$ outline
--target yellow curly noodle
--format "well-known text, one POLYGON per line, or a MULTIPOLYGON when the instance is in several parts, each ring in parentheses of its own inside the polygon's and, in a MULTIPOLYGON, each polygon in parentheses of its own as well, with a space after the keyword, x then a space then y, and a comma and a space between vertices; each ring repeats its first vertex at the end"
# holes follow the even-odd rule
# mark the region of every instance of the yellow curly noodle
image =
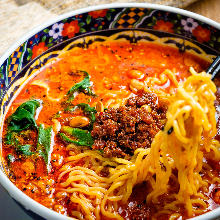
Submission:
POLYGON ((126 204, 132 192, 133 188, 136 184, 148 181, 151 183, 153 190, 147 197, 147 203, 153 203, 158 210, 151 219, 157 219, 160 215, 165 214, 170 215, 170 220, 180 217, 179 210, 180 205, 185 206, 189 216, 201 214, 207 209, 207 202, 208 198, 200 192, 201 187, 208 192, 208 187, 210 183, 219 182, 220 178, 213 175, 211 169, 204 161, 203 153, 212 153, 214 159, 219 160, 219 142, 212 139, 216 133, 215 111, 214 104, 216 88, 209 75, 204 72, 198 74, 191 68, 190 70, 192 74, 184 83, 180 83, 176 93, 170 97, 170 103, 167 113, 167 121, 163 131, 162 130, 155 136, 150 149, 145 149, 141 148, 137 149, 131 159, 111 158, 104 158, 100 152, 86 149, 80 153, 74 148, 69 147, 70 155, 67 159, 67 163, 61 168, 59 177, 60 185, 60 191, 64 191, 68 193, 71 201, 76 206, 76 210, 71 211, 72 216, 81 219, 100 219, 104 216, 110 219, 123 219, 118 212, 119 205, 126 204), (170 178, 179 185, 179 191, 175 193, 169 193, 169 189, 172 187, 169 183, 170 178), (172 202, 164 205, 159 204, 158 200, 160 196, 166 194, 172 202), (205 177, 199 176, 199 172, 207 174, 211 181, 205 177), (178 176, 174 175, 173 170, 178 170, 178 176), (102 175, 103 170, 107 172, 107 176, 102 175))
POLYGON ((156 91, 157 86, 161 86, 165 84, 168 80, 173 83, 175 87, 178 87, 178 82, 176 78, 176 74, 170 70, 168 69, 165 70, 165 71, 161 73, 158 77, 147 77, 145 81, 145 85, 148 87, 153 88, 155 88, 156 91))
MULTIPOLYGON (((198 74, 191 68, 190 70, 192 74, 184 83, 179 85, 177 92, 171 99, 171 103, 168 109, 167 116, 167 122, 165 126, 164 131, 160 131, 156 136, 152 144, 150 153, 143 163, 146 169, 148 165, 153 169, 156 175, 156 181, 152 191, 148 196, 147 201, 157 202, 158 197, 163 194, 168 192, 168 182, 174 168, 178 169, 178 182, 180 186, 179 193, 172 195, 175 199, 173 202, 165 206, 164 209, 177 210, 178 204, 184 204, 189 216, 191 216, 195 213, 198 214, 203 212, 207 205, 203 200, 207 199, 205 196, 198 192, 201 187, 208 187, 207 180, 203 180, 199 173, 202 169, 204 164, 203 161, 203 153, 208 152, 212 150, 217 159, 219 156, 218 147, 219 149, 219 142, 211 140, 216 133, 215 108, 214 104, 216 88, 209 75, 204 72, 198 74), (200 209, 194 208, 194 204, 200 205, 200 209), (173 131, 169 136, 168 131, 172 128, 173 131), (163 167, 159 164, 162 160, 163 167)), ((215 179, 219 181, 219 177, 215 179)))

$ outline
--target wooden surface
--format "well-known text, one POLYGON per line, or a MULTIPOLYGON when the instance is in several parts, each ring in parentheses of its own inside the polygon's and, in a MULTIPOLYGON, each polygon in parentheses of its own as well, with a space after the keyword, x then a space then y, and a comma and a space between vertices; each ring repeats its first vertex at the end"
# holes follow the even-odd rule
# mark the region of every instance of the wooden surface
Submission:
POLYGON ((196 13, 207 17, 215 21, 220 22, 220 0, 199 0, 198 2, 194 3, 185 9, 196 13))

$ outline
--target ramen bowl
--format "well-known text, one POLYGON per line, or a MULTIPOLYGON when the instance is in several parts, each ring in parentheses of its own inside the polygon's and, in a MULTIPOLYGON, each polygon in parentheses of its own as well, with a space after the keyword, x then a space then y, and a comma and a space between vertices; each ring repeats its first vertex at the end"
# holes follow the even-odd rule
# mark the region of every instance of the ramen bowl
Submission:
MULTIPOLYGON (((2 133, 3 120, 8 108, 16 93, 19 92, 25 81, 59 55, 63 49, 69 50, 75 47, 87 47, 95 42, 103 42, 109 40, 115 41, 120 40, 128 41, 134 43, 141 41, 150 42, 162 45, 168 45, 177 49, 182 52, 189 52, 210 62, 220 53, 220 24, 202 16, 180 9, 160 5, 136 3, 126 3, 122 4, 113 4, 96 6, 78 10, 62 15, 51 21, 36 28, 24 36, 13 45, 0 59, 1 89, 0 87, 1 99, 1 131, 2 133)), ((46 219, 67 219, 69 218, 47 208, 33 200, 21 191, 10 181, 5 172, 3 165, 1 163, 0 176, 0 183, 4 187, 11 197, 21 204, 27 210, 29 210, 46 219)), ((220 207, 198 217, 194 219, 216 219, 220 217, 220 207)))

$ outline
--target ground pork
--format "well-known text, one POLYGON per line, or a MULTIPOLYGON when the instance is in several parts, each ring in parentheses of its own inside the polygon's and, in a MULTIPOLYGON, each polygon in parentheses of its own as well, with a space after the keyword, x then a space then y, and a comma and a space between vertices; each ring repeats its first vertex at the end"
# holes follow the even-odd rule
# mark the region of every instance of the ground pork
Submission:
POLYGON ((103 151, 104 155, 108 157, 114 157, 112 156, 120 157, 124 158, 126 156, 133 155, 135 150, 138 148, 149 148, 156 133, 163 128, 165 122, 167 107, 167 103, 163 100, 159 100, 155 93, 141 93, 136 96, 128 99, 127 104, 116 109, 110 108, 103 112, 97 113, 95 122, 91 134, 94 139, 94 143, 93 148, 103 151), (146 108, 147 104, 150 108, 146 108))

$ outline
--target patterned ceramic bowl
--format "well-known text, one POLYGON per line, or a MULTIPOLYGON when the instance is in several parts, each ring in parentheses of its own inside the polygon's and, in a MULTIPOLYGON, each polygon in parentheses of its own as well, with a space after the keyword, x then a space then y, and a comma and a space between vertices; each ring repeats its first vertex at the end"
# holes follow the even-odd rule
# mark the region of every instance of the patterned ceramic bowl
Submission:
MULTIPOLYGON (((92 7, 71 12, 61 16, 56 19, 33 30, 13 45, 0 59, 0 79, 1 85, 0 89, 1 99, 1 128, 4 115, 13 96, 17 92, 24 81, 43 66, 59 55, 60 51, 64 48, 69 49, 76 46, 86 47, 96 41, 115 40, 123 39, 131 42, 135 42, 143 40, 172 46, 177 48, 181 51, 189 51, 211 62, 220 52, 220 24, 199 15, 179 9, 165 6, 149 4, 135 3, 125 4, 115 4, 92 7)), ((45 207, 34 201, 23 193, 13 185, 4 173, 3 167, 0 168, 0 181, 3 186, 8 192, 10 196, 20 203, 28 210, 30 210, 47 219, 66 219, 68 218, 45 207)), ((220 208, 195 218, 198 220, 213 219, 220 217, 220 208)))

